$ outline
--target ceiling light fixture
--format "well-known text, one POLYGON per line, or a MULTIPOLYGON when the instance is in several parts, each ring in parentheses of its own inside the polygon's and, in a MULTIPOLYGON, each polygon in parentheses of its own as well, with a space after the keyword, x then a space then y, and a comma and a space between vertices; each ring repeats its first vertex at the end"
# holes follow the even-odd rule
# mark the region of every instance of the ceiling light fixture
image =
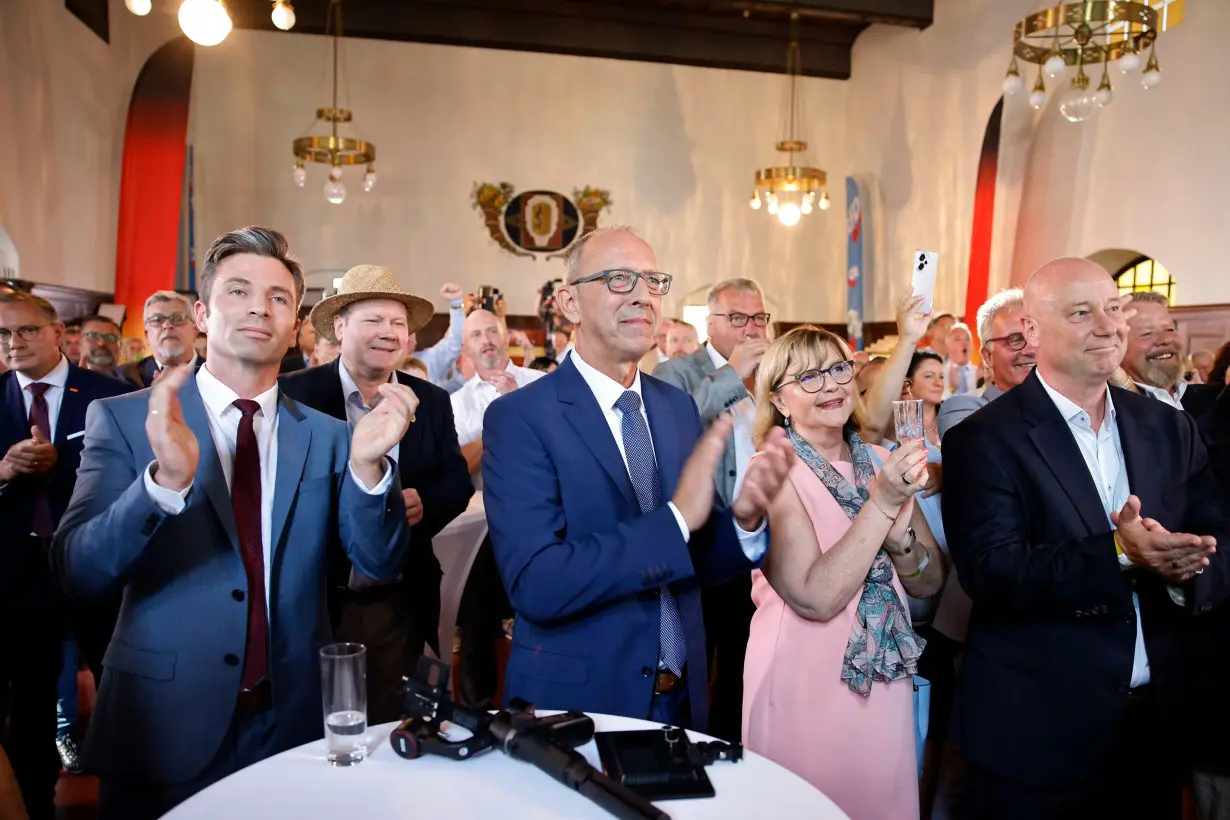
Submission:
POLYGON ((293 6, 289 0, 275 0, 271 15, 271 19, 274 26, 279 29, 287 32, 295 26, 296 18, 293 6))
POLYGON ((221 0, 183 0, 178 12, 178 20, 183 33, 191 40, 201 46, 214 46, 226 39, 232 29, 232 21, 221 0))

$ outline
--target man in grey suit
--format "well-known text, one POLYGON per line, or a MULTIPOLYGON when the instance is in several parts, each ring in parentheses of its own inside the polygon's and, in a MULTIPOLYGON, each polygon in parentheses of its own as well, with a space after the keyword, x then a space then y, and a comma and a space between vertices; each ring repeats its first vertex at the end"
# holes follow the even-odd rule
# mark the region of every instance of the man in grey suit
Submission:
MULTIPOLYGON (((750 390, 754 373, 768 347, 767 330, 770 316, 765 311, 762 291, 756 282, 742 277, 719 282, 708 295, 707 342, 693 354, 659 363, 652 375, 689 392, 698 407, 702 424, 707 427, 722 413, 730 410, 736 424, 716 474, 716 488, 724 505, 731 506, 755 448, 750 435, 756 409, 750 390)), ((705 627, 709 640, 710 675, 713 683, 708 731, 716 736, 735 742, 741 739, 744 658, 749 635, 750 620, 755 608, 750 599, 750 572, 726 584, 705 588, 702 593, 705 627)))
POLYGON ((418 402, 408 387, 394 383, 380 386, 382 401, 349 432, 345 423, 303 406, 278 391, 278 367, 295 333, 304 284, 299 264, 289 258, 284 237, 265 228, 247 228, 220 236, 206 254, 194 320, 210 340, 209 361, 197 371, 186 365, 171 366, 151 389, 90 404, 75 490, 52 543, 52 562, 69 597, 88 599, 123 593, 121 613, 103 663, 104 673, 84 749, 86 768, 100 775, 99 818, 157 818, 196 792, 245 766, 323 735, 318 649, 331 639, 324 586, 326 553, 340 546, 360 573, 379 581, 395 581, 410 538, 400 486, 387 454, 402 439, 418 402))

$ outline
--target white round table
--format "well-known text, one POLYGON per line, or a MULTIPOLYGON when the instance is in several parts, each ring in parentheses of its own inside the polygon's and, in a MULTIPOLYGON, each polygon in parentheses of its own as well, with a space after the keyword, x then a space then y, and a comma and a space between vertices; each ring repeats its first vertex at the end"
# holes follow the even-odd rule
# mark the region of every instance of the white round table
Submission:
MULTIPOLYGON (((272 818, 476 818, 592 819, 611 818, 606 812, 537 769, 494 750, 466 762, 428 756, 411 761, 398 757, 391 749, 387 737, 396 724, 384 724, 369 731, 369 758, 350 768, 334 768, 325 761, 323 740, 301 746, 249 767, 204 790, 166 815, 167 820, 268 820, 272 818)), ((656 804, 672 818, 806 818, 810 820, 848 820, 847 815, 822 793, 796 775, 762 757, 747 751, 739 763, 720 762, 706 768, 717 796, 707 799, 662 801, 656 804)), ((653 722, 594 714, 598 732, 658 728, 653 722)), ((594 766, 600 766, 595 744, 591 742, 579 750, 594 766)), ((711 740, 707 735, 689 732, 694 741, 711 740)))

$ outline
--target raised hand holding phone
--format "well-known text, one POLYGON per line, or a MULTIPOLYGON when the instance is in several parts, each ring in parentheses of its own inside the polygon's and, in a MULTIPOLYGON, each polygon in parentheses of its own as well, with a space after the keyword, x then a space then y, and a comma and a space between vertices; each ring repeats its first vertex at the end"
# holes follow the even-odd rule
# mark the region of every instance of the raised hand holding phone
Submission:
POLYGON ((933 302, 936 274, 938 267, 938 253, 930 251, 916 250, 912 258, 912 295, 923 297, 923 303, 919 312, 923 314, 931 314, 933 310, 933 302))

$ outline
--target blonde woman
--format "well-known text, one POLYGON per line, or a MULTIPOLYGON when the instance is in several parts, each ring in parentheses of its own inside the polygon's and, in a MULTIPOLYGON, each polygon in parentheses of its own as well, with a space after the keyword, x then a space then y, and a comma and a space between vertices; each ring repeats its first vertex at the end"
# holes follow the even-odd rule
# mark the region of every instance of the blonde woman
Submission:
POLYGON ((746 659, 743 734, 747 747, 796 772, 832 798, 854 820, 906 820, 919 816, 913 709, 913 676, 923 644, 912 629, 904 595, 927 597, 942 589, 946 563, 912 497, 929 482, 923 441, 906 442, 893 453, 864 443, 856 430, 862 413, 850 350, 842 339, 819 328, 804 326, 790 331, 771 345, 757 371, 757 442, 774 427, 784 427, 799 457, 770 513, 771 546, 763 570, 753 573, 754 613, 746 659))

